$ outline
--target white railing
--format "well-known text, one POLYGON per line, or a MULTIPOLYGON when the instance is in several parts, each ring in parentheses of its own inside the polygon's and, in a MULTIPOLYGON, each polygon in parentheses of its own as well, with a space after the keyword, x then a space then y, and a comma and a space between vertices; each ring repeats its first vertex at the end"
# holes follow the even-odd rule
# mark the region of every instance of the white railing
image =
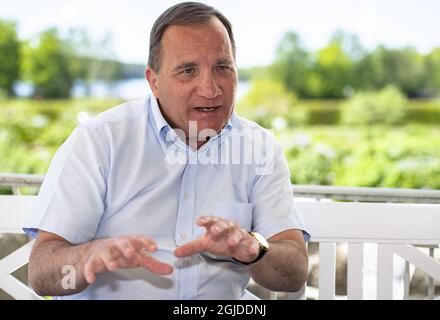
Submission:
MULTIPOLYGON (((295 185, 293 187, 296 198, 297 197, 313 198, 318 200, 325 199, 372 202, 390 202, 394 203, 398 202, 407 203, 433 203, 440 204, 440 190, 399 189, 389 188, 344 187, 340 186, 295 185)), ((14 194, 20 194, 20 188, 24 187, 39 188, 44 180, 44 175, 16 174, 0 173, 0 187, 11 187, 14 194)))
POLYGON ((438 245, 440 241, 440 205, 436 204, 360 203, 348 202, 298 202, 298 206, 303 215, 304 222, 312 234, 311 242, 319 242, 319 299, 335 299, 335 285, 336 243, 348 243, 347 268, 347 299, 354 299, 392 299, 396 297, 396 290, 393 286, 395 278, 395 271, 393 267, 396 262, 395 255, 410 263, 438 281, 440 281, 440 264, 431 257, 422 253, 416 245, 438 245), (376 270, 371 270, 370 261, 366 260, 368 253, 371 257, 371 248, 376 248, 376 270), (376 282, 376 292, 371 293, 372 282, 376 282), (367 262, 370 268, 365 268, 367 262))
MULTIPOLYGON (((396 261, 401 259, 423 271, 433 279, 440 281, 440 263, 420 250, 419 245, 437 247, 440 242, 440 191, 435 191, 383 189, 384 194, 375 194, 376 190, 365 188, 349 188, 302 186, 294 186, 295 194, 312 198, 337 198, 342 196, 346 199, 352 192, 352 200, 372 200, 375 196, 382 197, 390 191, 394 200, 411 201, 416 203, 339 202, 321 201, 314 199, 297 199, 297 206, 302 214, 305 224, 312 235, 311 242, 319 243, 319 288, 307 287, 305 293, 308 298, 316 295, 320 299, 335 299, 336 245, 340 243, 348 243, 347 270, 347 299, 391 299, 402 296, 396 294, 396 277, 395 273, 396 261), (371 265, 371 256, 377 262, 373 271, 371 265), (368 189, 362 194, 359 189, 368 189), (419 203, 424 198, 428 203, 419 203)), ((27 263, 33 242, 32 241, 0 260, 0 288, 16 299, 40 299, 31 289, 12 276, 13 272, 27 263)), ((0 233, 22 233, 21 227, 26 217, 30 214, 35 196, 10 195, 12 196, 0 196, 0 233)), ((38 188, 42 181, 43 177, 20 175, 2 175, 0 179, 0 186, 9 186, 15 188, 18 195, 21 187, 33 187, 38 188)), ((276 298, 277 293, 273 293, 270 298, 276 298)))

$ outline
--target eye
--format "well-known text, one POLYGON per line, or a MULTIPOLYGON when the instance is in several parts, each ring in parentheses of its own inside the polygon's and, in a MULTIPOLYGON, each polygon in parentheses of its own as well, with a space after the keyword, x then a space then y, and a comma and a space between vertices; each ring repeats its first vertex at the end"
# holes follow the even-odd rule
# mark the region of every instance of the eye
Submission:
POLYGON ((215 68, 219 71, 229 71, 231 68, 229 66, 225 65, 219 65, 215 68))
POLYGON ((181 74, 190 75, 195 73, 195 68, 187 68, 183 70, 182 69, 181 74))

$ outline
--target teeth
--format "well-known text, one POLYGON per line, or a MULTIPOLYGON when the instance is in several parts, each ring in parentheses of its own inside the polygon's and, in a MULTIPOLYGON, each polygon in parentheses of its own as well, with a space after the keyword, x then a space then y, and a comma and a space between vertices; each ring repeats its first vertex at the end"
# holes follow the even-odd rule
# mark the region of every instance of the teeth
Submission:
POLYGON ((202 111, 203 112, 211 112, 215 110, 217 108, 213 107, 199 107, 195 109, 202 111))

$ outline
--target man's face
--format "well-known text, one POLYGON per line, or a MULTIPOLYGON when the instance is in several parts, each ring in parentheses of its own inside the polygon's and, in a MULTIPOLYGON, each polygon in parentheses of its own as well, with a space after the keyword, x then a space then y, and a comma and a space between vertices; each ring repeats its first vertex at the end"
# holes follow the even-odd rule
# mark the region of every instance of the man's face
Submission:
POLYGON ((233 111, 237 84, 237 73, 231 45, 226 29, 217 18, 212 18, 208 23, 199 25, 177 26, 171 26, 166 29, 162 39, 161 64, 160 71, 157 73, 147 67, 147 77, 153 93, 158 100, 163 115, 172 127, 182 129, 189 138, 189 121, 197 121, 197 132, 206 129, 211 129, 218 132, 224 127, 233 111))

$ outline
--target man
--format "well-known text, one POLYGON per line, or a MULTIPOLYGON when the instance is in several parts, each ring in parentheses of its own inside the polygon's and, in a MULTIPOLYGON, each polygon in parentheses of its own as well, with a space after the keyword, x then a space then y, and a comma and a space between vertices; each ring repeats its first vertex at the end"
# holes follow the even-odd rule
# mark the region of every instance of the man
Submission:
POLYGON ((151 32, 149 60, 146 75, 153 94, 142 102, 130 102, 109 110, 77 128, 55 155, 40 192, 33 215, 24 230, 37 238, 29 262, 29 282, 39 295, 63 296, 68 299, 241 299, 250 277, 267 288, 278 291, 299 291, 304 285, 307 273, 307 256, 304 239, 308 236, 294 207, 288 169, 279 146, 270 134, 255 124, 240 118, 233 113, 237 82, 237 71, 235 61, 235 44, 230 23, 221 13, 204 4, 187 2, 172 6, 158 18, 151 32), (261 150, 258 161, 228 161, 228 156, 241 158, 261 150), (242 143, 237 146, 234 139, 242 143))

